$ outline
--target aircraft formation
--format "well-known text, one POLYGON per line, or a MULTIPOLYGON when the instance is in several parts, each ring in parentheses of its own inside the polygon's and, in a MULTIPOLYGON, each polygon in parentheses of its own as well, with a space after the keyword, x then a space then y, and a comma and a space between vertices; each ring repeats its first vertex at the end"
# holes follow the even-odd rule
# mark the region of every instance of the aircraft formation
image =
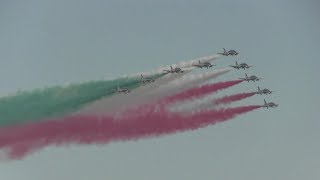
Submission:
MULTIPOLYGON (((229 66, 238 70, 243 69, 243 70, 248 69, 252 67, 246 63, 239 63, 235 60, 235 65, 231 65, 229 66)), ((207 69, 211 68, 216 65, 209 63, 211 62, 201 62, 199 59, 198 63, 193 65, 194 67, 201 68, 207 68, 207 69)), ((177 74, 185 72, 180 68, 178 67, 173 68, 171 65, 170 68, 171 69, 163 70, 165 73, 172 74, 177 74)), ((263 79, 253 75, 248 76, 245 72, 245 76, 244 78, 240 78, 238 79, 250 82, 250 81, 255 82, 263 79)), ((236 50, 229 50, 227 51, 224 47, 222 53, 216 53, 225 56, 235 56, 239 54, 236 50)), ((150 77, 144 77, 141 73, 141 77, 140 82, 145 85, 148 84, 155 82, 155 79, 154 79, 150 77)), ((275 91, 272 91, 266 88, 262 89, 258 86, 258 90, 254 94, 266 95, 273 94, 271 93, 275 91)), ((272 102, 267 102, 264 98, 264 104, 260 107, 267 108, 275 108, 279 105, 272 102)), ((118 86, 114 91, 120 94, 122 93, 125 94, 132 92, 127 88, 121 88, 118 86)))

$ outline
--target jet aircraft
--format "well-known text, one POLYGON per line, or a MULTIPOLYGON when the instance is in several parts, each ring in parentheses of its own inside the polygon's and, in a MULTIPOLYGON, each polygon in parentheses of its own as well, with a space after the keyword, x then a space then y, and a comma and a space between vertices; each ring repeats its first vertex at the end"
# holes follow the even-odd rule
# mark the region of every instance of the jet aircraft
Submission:
POLYGON ((264 105, 262 105, 263 108, 267 108, 267 110, 270 106, 270 108, 274 108, 278 107, 278 104, 276 104, 272 102, 267 103, 265 99, 264 100, 264 105))
POLYGON ((257 90, 256 94, 261 94, 259 95, 266 94, 270 94, 274 91, 269 91, 271 90, 267 89, 266 88, 261 90, 259 86, 258 87, 258 92, 257 90))
POLYGON ((169 73, 183 73, 183 70, 182 69, 178 67, 174 68, 173 69, 171 65, 170 68, 172 69, 168 70, 163 70, 164 72, 169 73))
POLYGON ((141 83, 146 84, 151 83, 155 81, 156 80, 150 77, 144 77, 141 73, 141 81, 140 79, 141 83))
POLYGON ((120 94, 122 93, 126 94, 132 92, 127 88, 119 88, 119 87, 118 85, 117 89, 113 90, 116 92, 120 94))
POLYGON ((238 78, 240 79, 248 82, 251 81, 256 82, 254 81, 258 81, 262 78, 259 78, 256 76, 255 75, 249 76, 246 74, 245 73, 245 78, 238 78))
POLYGON ((253 66, 249 66, 248 64, 244 63, 242 63, 238 64, 236 60, 235 65, 230 65, 230 67, 232 67, 236 69, 243 69, 244 70, 249 68, 253 66))
POLYGON ((217 53, 224 56, 230 56, 228 55, 234 56, 239 54, 237 51, 233 50, 226 51, 225 47, 224 49, 223 47, 224 52, 222 53, 217 53))
POLYGON ((202 62, 204 63, 200 62, 200 59, 198 63, 199 64, 192 65, 199 68, 207 68, 208 69, 210 67, 216 66, 214 65, 209 62, 202 62))

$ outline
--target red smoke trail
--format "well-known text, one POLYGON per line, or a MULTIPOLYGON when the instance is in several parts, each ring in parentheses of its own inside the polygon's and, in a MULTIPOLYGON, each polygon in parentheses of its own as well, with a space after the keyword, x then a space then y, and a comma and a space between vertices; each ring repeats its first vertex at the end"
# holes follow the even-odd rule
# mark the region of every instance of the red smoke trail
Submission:
POLYGON ((145 137, 153 137, 190 130, 193 130, 233 118, 238 115, 251 111, 261 106, 243 106, 241 107, 213 110, 206 110, 193 114, 182 114, 173 112, 169 112, 161 108, 160 109, 151 111, 150 109, 138 116, 131 116, 124 115, 117 120, 113 117, 83 116, 74 116, 55 120, 36 123, 18 127, 12 127, 4 129, 0 129, 0 148, 8 149, 9 158, 20 158, 33 151, 48 145, 79 144, 103 144, 116 141, 136 140, 145 137))
POLYGON ((250 93, 241 93, 229 96, 225 96, 221 98, 217 99, 213 101, 214 105, 227 104, 237 101, 239 101, 246 98, 250 97, 256 94, 257 93, 252 92, 250 93))
POLYGON ((203 85, 199 87, 192 88, 182 92, 168 97, 163 100, 164 102, 169 103, 173 102, 190 98, 200 97, 217 91, 220 90, 233 86, 242 82, 244 81, 242 80, 234 80, 232 81, 220 82, 212 84, 204 85, 203 85))

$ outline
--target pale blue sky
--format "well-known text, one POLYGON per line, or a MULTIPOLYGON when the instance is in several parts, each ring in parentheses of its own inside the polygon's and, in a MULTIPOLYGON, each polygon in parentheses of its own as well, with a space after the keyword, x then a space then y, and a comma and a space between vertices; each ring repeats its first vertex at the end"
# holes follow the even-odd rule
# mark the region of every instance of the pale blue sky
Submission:
MULTIPOLYGON (((215 62, 219 67, 223 67, 237 60, 246 62, 254 66, 248 73, 264 77, 263 81, 256 83, 244 83, 220 94, 250 91, 258 86, 267 87, 278 92, 265 99, 281 104, 279 108, 274 110, 258 110, 220 124, 196 131, 152 139, 144 139, 137 142, 114 143, 102 146, 49 147, 20 161, 0 162, 0 180, 53 180, 62 179, 71 180, 126 179, 149 180, 177 179, 192 180, 197 179, 246 180, 250 179, 269 180, 281 180, 320 179, 320 147, 319 70, 320 26, 319 19, 320 5, 318 1, 278 0, 263 1, 249 0, 238 1, 222 0, 215 1, 193 0, 177 0, 97 1, 61 1, 40 0, 36 1, 0 1, 0 95, 1 96, 22 89, 28 89, 69 82, 77 82, 134 73, 156 68, 160 66, 216 53, 224 47, 237 49, 241 56, 234 58, 224 58, 215 62)), ((244 71, 234 71, 219 80, 233 79, 244 75, 244 71)), ((244 104, 260 104, 264 100, 260 95, 245 100, 244 104)))

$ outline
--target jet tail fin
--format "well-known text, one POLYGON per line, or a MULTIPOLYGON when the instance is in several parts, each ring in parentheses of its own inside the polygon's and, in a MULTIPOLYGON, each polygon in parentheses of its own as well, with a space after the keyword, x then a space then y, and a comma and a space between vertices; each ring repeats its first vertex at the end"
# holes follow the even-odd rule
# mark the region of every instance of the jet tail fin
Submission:
POLYGON ((260 87, 258 85, 258 91, 260 91, 260 87))
POLYGON ((223 47, 224 53, 226 53, 225 47, 224 49, 223 47))
POLYGON ((265 99, 264 98, 264 103, 266 106, 267 103, 265 99))

